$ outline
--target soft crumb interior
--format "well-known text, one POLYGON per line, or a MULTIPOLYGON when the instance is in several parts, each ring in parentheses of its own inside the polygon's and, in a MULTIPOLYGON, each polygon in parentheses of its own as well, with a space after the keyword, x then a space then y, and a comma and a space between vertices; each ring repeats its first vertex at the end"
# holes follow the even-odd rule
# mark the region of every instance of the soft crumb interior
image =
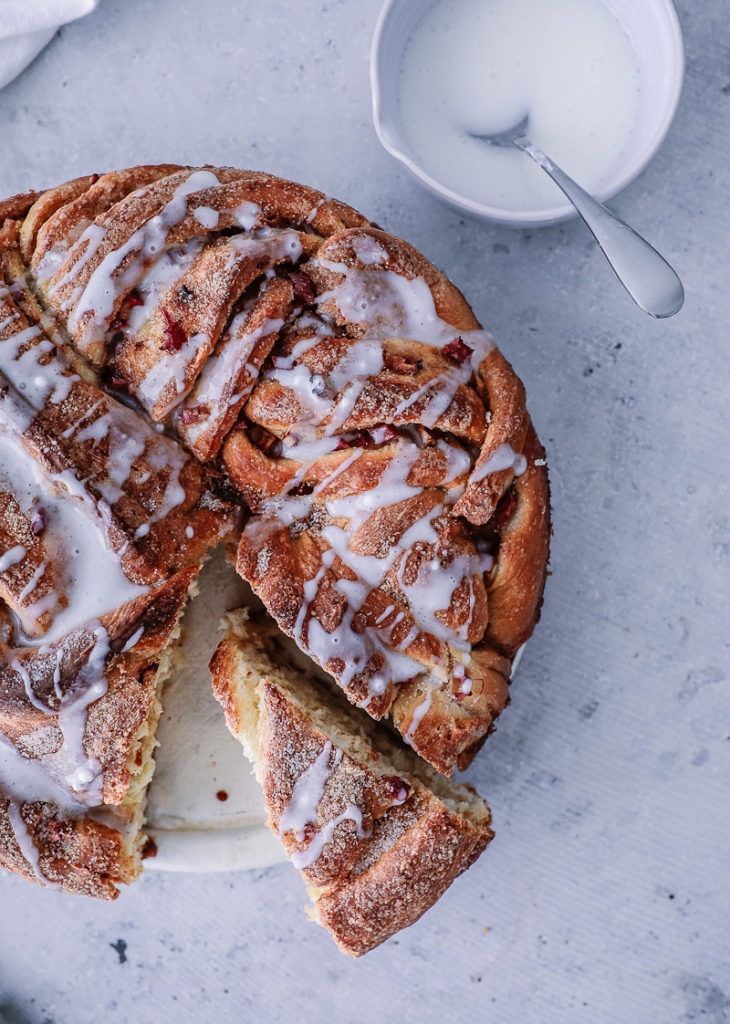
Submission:
MULTIPOLYGON (((137 878, 142 870, 142 852, 148 838, 143 830, 145 820, 144 815, 147 793, 155 768, 154 752, 158 744, 156 733, 160 717, 163 711, 162 694, 165 685, 171 675, 180 649, 179 644, 182 632, 182 623, 178 621, 167 647, 154 656, 158 666, 155 679, 155 692, 147 717, 142 723, 130 748, 127 766, 129 773, 128 788, 118 810, 125 824, 116 824, 123 839, 120 858, 122 878, 128 882, 137 878)), ((188 592, 188 598, 195 596, 198 583, 194 581, 188 592)))
POLYGON ((255 761, 257 750, 258 702, 257 687, 262 679, 268 677, 288 696, 333 743, 355 759, 370 765, 377 774, 409 775, 434 793, 450 810, 475 825, 483 825, 490 817, 488 806, 474 791, 441 775, 412 751, 402 746, 396 737, 357 708, 353 707, 331 682, 325 682, 322 671, 316 670, 290 639, 283 635, 269 619, 261 617, 249 618, 245 609, 226 615, 228 629, 240 640, 239 669, 233 681, 244 736, 239 736, 250 759, 255 761), (311 681, 314 675, 319 677, 317 684, 311 681))
POLYGON ((245 607, 228 613, 223 617, 227 635, 242 639, 251 638, 245 649, 238 645, 232 653, 235 659, 235 677, 229 681, 238 714, 238 727, 236 735, 243 747, 246 756, 257 770, 258 741, 259 697, 257 686, 261 676, 266 674, 269 666, 262 651, 253 639, 256 629, 248 622, 249 612, 245 607))

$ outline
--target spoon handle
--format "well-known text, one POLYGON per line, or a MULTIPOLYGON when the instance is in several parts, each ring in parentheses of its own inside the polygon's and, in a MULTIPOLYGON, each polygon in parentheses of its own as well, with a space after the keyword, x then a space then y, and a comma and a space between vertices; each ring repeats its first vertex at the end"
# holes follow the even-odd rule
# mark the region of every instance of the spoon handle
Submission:
POLYGON ((663 256, 640 235, 591 196, 563 171, 551 161, 547 155, 526 138, 514 139, 514 145, 526 153, 550 176, 572 203, 591 232, 617 276, 637 305, 652 316, 659 318, 671 317, 680 310, 684 302, 684 290, 679 277, 663 256))

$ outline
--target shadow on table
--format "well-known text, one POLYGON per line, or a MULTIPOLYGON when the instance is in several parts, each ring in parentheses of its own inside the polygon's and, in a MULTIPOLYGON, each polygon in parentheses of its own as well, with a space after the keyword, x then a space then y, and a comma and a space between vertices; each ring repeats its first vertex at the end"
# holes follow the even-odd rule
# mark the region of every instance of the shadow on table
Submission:
POLYGON ((51 1019, 44 1015, 42 1019, 38 1017, 30 1015, 29 1011, 18 1003, 15 997, 0 990, 0 1024, 52 1024, 51 1019))

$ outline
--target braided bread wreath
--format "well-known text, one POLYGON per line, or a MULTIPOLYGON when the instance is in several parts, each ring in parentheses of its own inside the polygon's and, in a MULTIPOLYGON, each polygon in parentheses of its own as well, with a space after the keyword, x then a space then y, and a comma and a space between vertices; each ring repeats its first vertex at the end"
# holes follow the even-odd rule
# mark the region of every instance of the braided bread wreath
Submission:
POLYGON ((315 912, 345 951, 361 954, 422 914, 492 837, 488 806, 470 789, 447 778, 470 763, 507 701, 511 660, 537 622, 548 558, 549 510, 544 454, 526 411, 522 385, 455 287, 409 244, 378 229, 351 208, 310 189, 260 172, 161 165, 88 176, 0 205, 0 864, 40 884, 107 899, 138 875, 150 847, 142 832, 144 796, 153 768, 154 734, 182 609, 202 561, 222 541, 265 608, 262 619, 235 612, 211 664, 215 692, 262 782, 271 826, 311 886, 315 912), (394 730, 374 723, 389 714, 394 730))

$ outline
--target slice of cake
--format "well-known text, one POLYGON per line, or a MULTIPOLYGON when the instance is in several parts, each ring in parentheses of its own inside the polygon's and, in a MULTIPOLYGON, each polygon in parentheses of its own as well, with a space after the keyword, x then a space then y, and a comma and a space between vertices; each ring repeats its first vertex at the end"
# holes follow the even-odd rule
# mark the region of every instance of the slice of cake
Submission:
POLYGON ((479 855, 493 836, 489 808, 470 786, 453 784, 400 744, 383 726, 376 725, 322 683, 311 684, 312 664, 292 649, 268 618, 252 616, 244 608, 227 615, 227 632, 211 662, 214 692, 224 708, 229 729, 240 740, 264 791, 270 829, 279 836, 292 863, 300 870, 314 902, 312 916, 330 932, 342 951, 358 957, 417 920, 479 855))

